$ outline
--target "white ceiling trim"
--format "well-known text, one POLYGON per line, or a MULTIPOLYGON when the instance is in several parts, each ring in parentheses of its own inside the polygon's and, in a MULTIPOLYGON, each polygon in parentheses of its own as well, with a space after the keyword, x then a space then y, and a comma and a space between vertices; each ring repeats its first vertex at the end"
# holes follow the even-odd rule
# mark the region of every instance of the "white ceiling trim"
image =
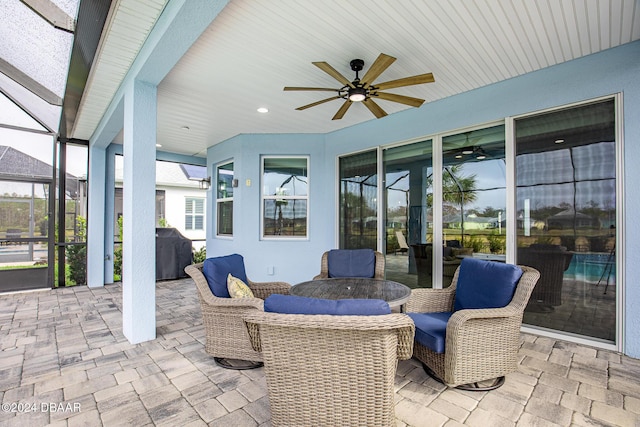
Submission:
MULTIPOLYGON (((241 133, 327 133, 374 118, 363 105, 353 105, 342 120, 331 121, 342 101, 333 101, 302 111, 294 108, 332 96, 331 92, 282 92, 283 86, 340 87, 339 83, 312 65, 311 61, 326 61, 351 80, 354 76, 348 65, 351 59, 360 58, 365 61, 365 72, 380 52, 398 58, 376 81, 380 82, 430 72, 435 75, 435 83, 395 89, 389 92, 421 98, 431 102, 640 39, 640 6, 637 0, 600 1, 596 0, 453 0, 445 2, 434 0, 391 2, 384 0, 320 0, 309 2, 294 0, 231 0, 158 86, 158 141, 167 152, 204 156, 208 147, 241 133), (269 114, 256 113, 258 107, 269 107, 269 114)), ((107 27, 105 46, 98 51, 98 67, 89 80, 76 125, 74 137, 89 138, 157 18, 152 11, 138 4, 154 3, 158 9, 161 2, 122 0, 114 4, 114 22, 107 27)), ((381 100, 381 106, 389 115, 412 107, 381 100)))
POLYGON ((88 140, 92 135, 135 59, 165 6, 168 0, 114 0, 111 7, 98 47, 94 63, 90 72, 74 125, 70 133, 72 138, 84 139, 88 140))

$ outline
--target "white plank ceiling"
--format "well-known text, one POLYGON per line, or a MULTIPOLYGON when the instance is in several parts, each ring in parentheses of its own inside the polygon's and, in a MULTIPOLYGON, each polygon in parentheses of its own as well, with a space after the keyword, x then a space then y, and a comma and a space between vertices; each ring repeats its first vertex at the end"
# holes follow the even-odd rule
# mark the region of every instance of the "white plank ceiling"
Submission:
MULTIPOLYGON (((365 61, 364 73, 381 52, 398 58, 375 82, 380 82, 431 72, 435 77, 435 83, 388 90, 395 93, 426 99, 427 103, 640 39, 640 0, 634 0, 358 0, 232 0, 158 87, 158 141, 166 151, 205 157, 207 147, 242 133, 328 132, 375 118, 363 105, 353 105, 342 120, 330 120, 343 102, 336 100, 302 111, 294 108, 334 95, 329 92, 283 92, 283 86, 341 87, 338 82, 310 63, 325 60, 350 80, 355 76, 348 65, 351 59, 359 58, 365 61), (268 107, 269 113, 259 114, 257 107, 268 107)), ((89 83, 88 95, 83 101, 73 137, 89 139, 116 86, 98 67, 89 83)), ((121 0, 117 3, 133 8, 126 18, 130 20, 140 15, 142 32, 129 49, 135 51, 150 29, 148 18, 163 2, 121 0), (144 5, 146 12, 137 15, 136 4, 144 5)), ((113 25, 108 29, 116 41, 131 37, 135 22, 127 21, 128 25, 113 25)), ((111 65, 124 53, 133 58, 124 44, 121 48, 99 51, 111 65)), ((382 100, 378 104, 389 114, 413 107, 382 100)))

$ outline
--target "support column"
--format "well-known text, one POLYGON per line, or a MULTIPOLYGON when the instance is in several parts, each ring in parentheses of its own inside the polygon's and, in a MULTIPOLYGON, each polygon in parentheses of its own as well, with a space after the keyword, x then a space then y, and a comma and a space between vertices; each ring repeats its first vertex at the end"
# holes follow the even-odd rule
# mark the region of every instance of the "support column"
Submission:
POLYGON ((123 263, 122 267, 123 299, 123 333, 132 344, 154 339, 156 335, 155 278, 155 171, 157 92, 156 86, 135 80, 125 89, 124 100, 124 142, 123 146, 124 162, 123 191, 123 263))
POLYGON ((104 244, 105 240, 104 231, 105 197, 105 149, 90 144, 89 151, 88 202, 87 245, 87 285, 90 287, 100 287, 104 286, 104 244))
POLYGON ((115 225, 115 163, 115 151, 114 146, 112 143, 107 149, 106 155, 105 192, 105 214, 104 225, 105 243, 104 248, 105 252, 104 265, 104 283, 113 283, 114 279, 114 237, 117 233, 117 229, 115 225))

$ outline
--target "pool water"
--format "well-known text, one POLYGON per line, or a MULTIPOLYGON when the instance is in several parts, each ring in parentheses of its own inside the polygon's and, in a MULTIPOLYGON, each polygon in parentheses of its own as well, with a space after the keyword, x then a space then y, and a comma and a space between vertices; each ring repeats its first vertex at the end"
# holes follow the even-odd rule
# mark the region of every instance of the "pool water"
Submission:
POLYGON ((606 283, 608 270, 610 266, 610 271, 609 278, 614 280, 616 275, 615 254, 605 253, 575 253, 570 264, 568 269, 564 273, 564 278, 573 278, 593 282, 598 282, 605 272, 602 280, 606 283))

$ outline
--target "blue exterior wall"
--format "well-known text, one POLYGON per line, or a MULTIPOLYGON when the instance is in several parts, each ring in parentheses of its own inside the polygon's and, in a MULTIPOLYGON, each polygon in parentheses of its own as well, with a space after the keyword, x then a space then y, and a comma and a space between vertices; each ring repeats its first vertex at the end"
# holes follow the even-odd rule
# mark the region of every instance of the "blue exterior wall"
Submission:
MULTIPOLYGON (((249 278, 256 281, 279 280, 295 283, 309 279, 319 271, 320 256, 324 250, 336 247, 336 213, 338 209, 336 191, 336 157, 351 152, 503 119, 508 117, 560 106, 618 93, 623 93, 622 118, 624 127, 622 135, 624 172, 621 178, 626 189, 640 188, 640 169, 636 165, 640 155, 640 42, 635 42, 424 105, 417 109, 411 109, 324 135, 241 135, 209 148, 207 159, 209 168, 221 161, 233 158, 235 162, 235 174, 241 184, 234 197, 234 238, 230 240, 207 237, 208 257, 236 252, 245 256, 249 278), (260 158, 261 154, 306 154, 310 156, 310 194, 309 239, 304 241, 260 241, 260 158), (274 266, 275 275, 267 275, 267 268, 274 266), (252 180, 251 188, 244 185, 246 178, 252 180)), ((617 253, 623 256, 624 268, 619 273, 619 280, 625 279, 624 300, 624 353, 640 359, 640 288, 635 283, 640 274, 640 263, 636 261, 640 252, 640 229, 637 225, 637 214, 640 210, 640 198, 632 191, 625 191, 617 206, 623 210, 625 222, 618 227, 620 245, 617 253)), ((215 212, 210 201, 207 229, 215 232, 215 212)))
MULTIPOLYGON (((333 167, 329 171, 326 164, 336 160, 324 158, 324 136, 315 134, 295 134, 267 135, 243 134, 210 148, 207 153, 209 174, 215 182, 215 166, 223 161, 234 160, 234 178, 239 179, 239 185, 234 190, 234 237, 215 238, 215 219, 212 214, 207 216, 207 257, 240 252, 244 257, 248 277, 254 281, 284 281, 295 283, 311 279, 320 272, 320 257, 323 251, 333 247, 333 232, 324 225, 327 219, 333 217, 333 211, 327 206, 335 206, 333 191, 333 167), (260 215, 260 176, 262 155, 309 155, 309 239, 302 239, 281 241, 261 240, 260 215), (272 266, 274 274, 269 276, 268 271, 272 266), (251 180, 251 186, 246 185, 246 180, 251 180)), ((213 185, 208 194, 208 212, 215 212, 215 189, 213 185)))

